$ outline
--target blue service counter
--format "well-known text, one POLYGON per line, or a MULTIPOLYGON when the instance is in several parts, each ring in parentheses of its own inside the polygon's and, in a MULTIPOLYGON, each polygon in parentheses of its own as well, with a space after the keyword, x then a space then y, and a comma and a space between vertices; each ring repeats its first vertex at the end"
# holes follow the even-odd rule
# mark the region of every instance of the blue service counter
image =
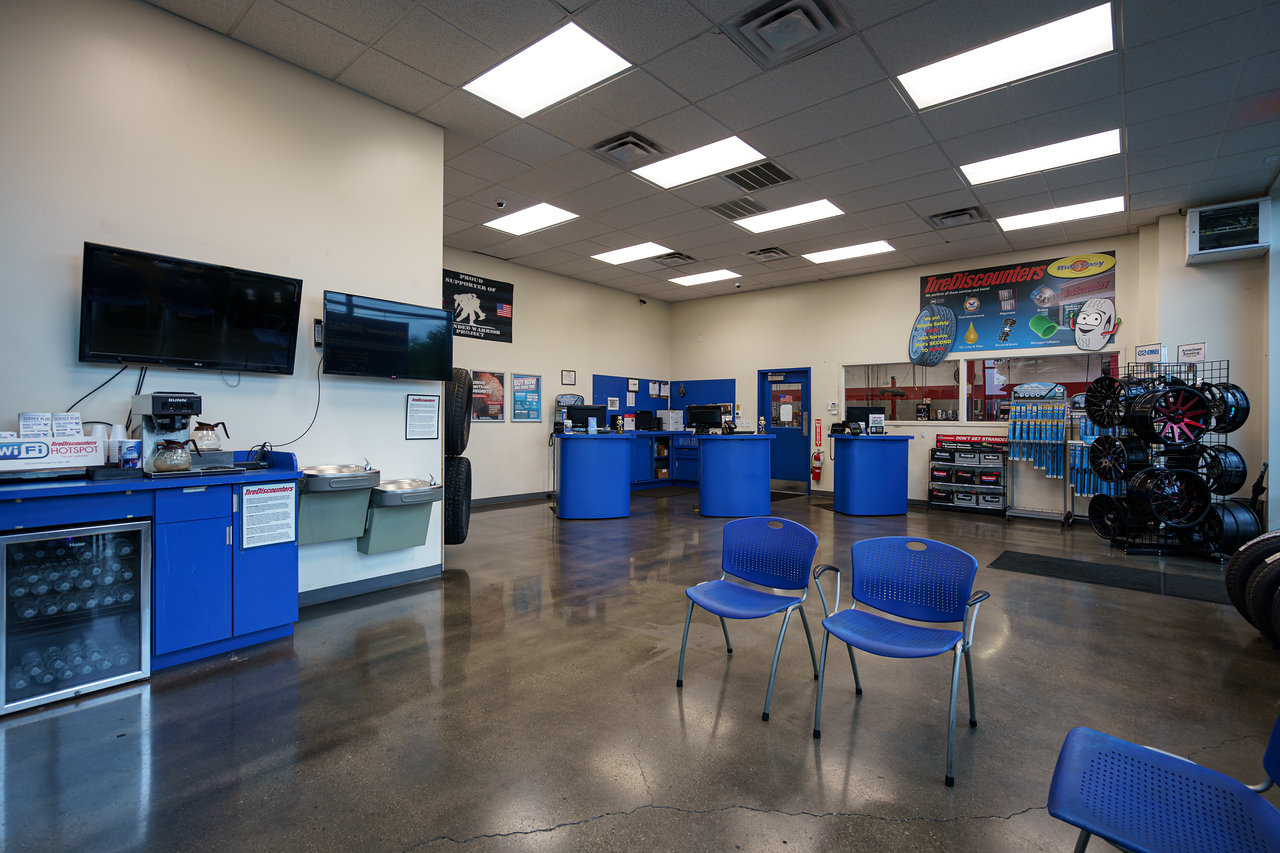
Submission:
POLYGON ((697 437, 700 452, 699 515, 713 517, 741 517, 770 515, 770 441, 774 439, 773 435, 744 434, 740 435, 705 435, 697 437))
POLYGON ((630 517, 630 479, 633 433, 573 434, 555 433, 556 513, 561 519, 597 519, 630 517))
MULTIPOLYGON (((245 487, 298 482, 296 456, 283 452, 270 452, 272 467, 240 474, 104 481, 70 480, 0 486, 0 533, 138 519, 152 520, 152 671, 291 635, 298 616, 298 541, 242 548, 242 492, 245 487)), ((244 461, 248 454, 236 452, 235 461, 244 461)))
POLYGON ((868 436, 833 435, 834 487, 834 509, 841 514, 861 516, 876 516, 906 514, 908 506, 908 454, 906 442, 913 437, 904 435, 868 436))

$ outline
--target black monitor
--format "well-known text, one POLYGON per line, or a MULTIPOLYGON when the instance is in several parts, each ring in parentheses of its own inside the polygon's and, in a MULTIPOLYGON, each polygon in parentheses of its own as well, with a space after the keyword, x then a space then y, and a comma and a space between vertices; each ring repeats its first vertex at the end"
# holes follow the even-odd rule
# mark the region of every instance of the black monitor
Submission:
POLYGON ((324 335, 323 370, 324 374, 419 380, 449 381, 452 377, 453 315, 445 310, 338 292, 324 291, 324 335))
POLYGON ((851 406, 846 407, 846 422, 852 423, 857 422, 865 425, 869 424, 871 414, 876 414, 885 415, 885 406, 851 406))
POLYGON ((597 405, 568 405, 566 409, 566 415, 574 430, 586 431, 588 427, 588 418, 595 418, 597 428, 602 431, 608 429, 609 425, 606 407, 597 405))
POLYGON ((719 405, 691 405, 686 407, 686 413, 685 418, 686 426, 694 428, 695 432, 704 432, 710 428, 719 428, 722 423, 722 413, 719 405))
POLYGON ((658 429, 658 425, 656 415, 654 411, 647 411, 637 410, 635 413, 635 426, 636 430, 654 430, 658 429))

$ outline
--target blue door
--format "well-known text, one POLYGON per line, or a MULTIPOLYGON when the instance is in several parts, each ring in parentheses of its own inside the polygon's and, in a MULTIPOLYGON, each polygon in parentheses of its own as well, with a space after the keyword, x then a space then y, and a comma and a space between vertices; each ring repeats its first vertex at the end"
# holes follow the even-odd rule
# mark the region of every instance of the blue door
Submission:
POLYGON ((807 367, 779 370, 759 371, 757 416, 765 418, 766 431, 776 437, 771 443, 771 487, 778 490, 809 493, 809 444, 811 408, 810 403, 810 371, 807 367))

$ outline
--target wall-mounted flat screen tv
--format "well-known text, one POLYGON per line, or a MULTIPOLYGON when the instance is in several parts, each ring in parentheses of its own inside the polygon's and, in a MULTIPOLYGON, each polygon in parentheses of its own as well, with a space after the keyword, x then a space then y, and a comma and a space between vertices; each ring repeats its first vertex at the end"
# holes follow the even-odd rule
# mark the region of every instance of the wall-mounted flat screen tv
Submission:
POLYGON ((344 293, 324 291, 323 372, 327 374, 444 381, 452 379, 453 314, 445 310, 344 293))
POLYGON ((82 280, 79 361, 151 365, 179 368, 293 374, 302 286, 302 280, 85 242, 82 280))

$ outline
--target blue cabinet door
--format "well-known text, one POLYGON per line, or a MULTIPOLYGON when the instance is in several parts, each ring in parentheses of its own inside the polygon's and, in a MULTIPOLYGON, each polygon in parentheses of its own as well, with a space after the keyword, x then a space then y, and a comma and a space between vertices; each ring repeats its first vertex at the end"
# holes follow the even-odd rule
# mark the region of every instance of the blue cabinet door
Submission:
POLYGON ((296 542, 271 545, 236 551, 233 561, 233 613, 232 626, 235 636, 297 622, 298 616, 298 549, 296 542))
POLYGON ((154 528, 155 544, 155 561, 153 610, 154 618, 153 654, 164 654, 232 637, 232 585, 230 531, 231 517, 157 524, 154 528))
POLYGON ((649 436, 637 436, 631 441, 631 454, 630 477, 631 482, 645 481, 654 479, 653 462, 653 449, 654 439, 649 436))

